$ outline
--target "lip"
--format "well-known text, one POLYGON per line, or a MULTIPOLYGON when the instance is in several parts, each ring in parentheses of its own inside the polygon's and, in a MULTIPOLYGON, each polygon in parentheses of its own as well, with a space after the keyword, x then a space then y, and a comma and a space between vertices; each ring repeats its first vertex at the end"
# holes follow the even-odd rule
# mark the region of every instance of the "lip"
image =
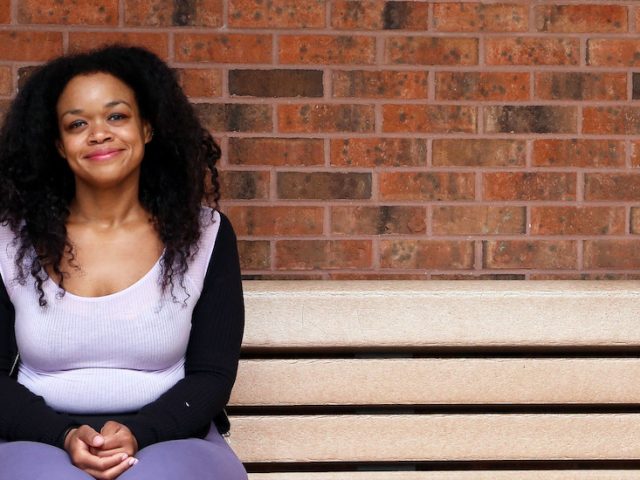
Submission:
POLYGON ((111 158, 120 153, 123 149, 111 148, 104 149, 94 150, 83 157, 89 160, 98 161, 107 160, 111 158))

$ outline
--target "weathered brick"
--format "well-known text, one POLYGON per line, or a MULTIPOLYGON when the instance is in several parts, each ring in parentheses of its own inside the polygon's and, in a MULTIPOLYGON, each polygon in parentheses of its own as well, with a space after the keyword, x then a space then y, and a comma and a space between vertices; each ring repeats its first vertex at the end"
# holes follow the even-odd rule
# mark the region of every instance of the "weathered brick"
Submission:
POLYGON ((485 132, 491 133, 577 133, 577 107, 572 107, 542 105, 544 106, 490 106, 484 109, 485 132))
POLYGON ((505 273, 485 274, 463 273, 457 274, 433 274, 429 277, 433 280, 497 280, 526 280, 526 274, 515 274, 505 273))
POLYGON ((272 130, 272 111, 270 105, 240 104, 222 104, 198 103, 193 105, 201 121, 206 128, 212 132, 236 131, 237 132, 267 132, 272 130))
POLYGON ((321 272, 319 273, 310 273, 306 272, 296 273, 292 273, 272 272, 274 273, 246 274, 241 275, 243 280, 285 280, 289 281, 294 280, 294 281, 305 280, 326 280, 327 274, 321 272))
POLYGON ((8 61, 45 61, 62 54, 62 33, 58 32, 26 31, 0 31, 0 59, 8 61))
POLYGON ((564 273, 560 274, 556 273, 533 273, 529 275, 529 280, 636 280, 640 279, 640 274, 614 273, 564 273))
POLYGON ((474 253, 473 242, 465 241, 421 240, 383 240, 380 244, 381 268, 418 269, 460 270, 473 268, 474 260, 474 253))
POLYGON ((226 212, 233 224, 236 234, 240 236, 263 236, 286 235, 322 235, 323 227, 324 209, 320 207, 265 206, 233 206, 227 208, 226 212))
POLYGON ((216 69, 207 69, 181 68, 176 70, 179 81, 186 95, 192 97, 219 97, 222 92, 222 74, 220 70, 216 69))
POLYGON ((630 224, 630 232, 633 234, 640 234, 640 207, 631 207, 630 224))
POLYGON ((77 32, 75 31, 69 32, 69 53, 75 53, 81 51, 95 49, 107 45, 117 43, 134 45, 144 47, 155 53, 160 57, 166 60, 168 57, 168 38, 167 33, 128 32, 112 30, 107 32, 77 32))
POLYGON ((434 201, 473 200, 475 195, 475 176, 471 173, 425 172, 382 172, 379 177, 380 191, 381 198, 385 200, 411 200, 434 201))
POLYGON ((577 265, 577 245, 575 241, 563 240, 550 241, 546 240, 492 240, 483 242, 483 259, 485 268, 504 269, 575 269, 577 265))
POLYGON ((282 35, 279 41, 279 62, 285 64, 373 64, 375 60, 375 38, 367 36, 327 35, 282 35))
POLYGON ((589 173, 585 175, 585 199, 589 201, 636 201, 640 200, 640 174, 632 173, 619 173, 615 174, 595 173, 589 173))
POLYGON ((333 88, 333 96, 341 98, 348 97, 375 98, 426 99, 428 95, 428 72, 387 71, 338 70, 333 72, 332 80, 333 88))
POLYGON ((573 33, 614 32, 619 33, 627 32, 627 8, 621 5, 597 5, 579 4, 577 5, 540 5, 535 7, 535 21, 537 29, 544 32, 573 33))
POLYGON ((157 27, 184 26, 211 27, 215 28, 223 26, 223 0, 190 0, 186 1, 178 0, 125 0, 124 7, 124 19, 125 25, 132 26, 157 27))
POLYGON ((10 95, 14 92, 13 83, 13 76, 11 67, 6 66, 2 66, 0 69, 0 95, 10 95))
POLYGON ((238 28, 320 28, 325 27, 325 10, 327 2, 320 0, 272 0, 268 1, 256 0, 228 0, 228 11, 229 27, 238 28))
POLYGON ((315 172, 277 172, 277 184, 278 198, 285 199, 314 199, 318 200, 341 199, 371 199, 371 173, 315 172))
POLYGON ((229 91, 231 95, 263 97, 323 97, 323 72, 319 70, 243 70, 229 70, 229 91))
POLYGON ((400 132, 449 133, 475 133, 477 125, 477 108, 472 106, 448 105, 432 105, 388 104, 383 106, 383 132, 400 132))
POLYGON ((220 172, 220 190, 222 199, 237 199, 241 200, 262 199, 267 199, 269 196, 269 182, 270 176, 269 172, 261 171, 239 171, 225 170, 220 172))
POLYGON ((386 281, 393 280, 424 280, 429 278, 429 274, 421 272, 405 273, 366 272, 365 273, 357 272, 330 272, 328 276, 330 280, 382 280, 386 281))
POLYGON ((373 132, 375 119, 374 105, 356 104, 352 105, 320 104, 298 104, 286 105, 278 105, 278 126, 280 132, 295 133, 338 132, 355 132, 360 133, 373 132))
POLYGON ((270 241, 262 241, 239 240, 238 243, 238 249, 240 260, 240 265, 242 270, 262 270, 270 268, 270 241))
POLYGON ((525 72, 437 72, 436 77, 436 100, 454 100, 509 101, 526 100, 530 98, 529 73, 525 72))
POLYGON ((530 234, 535 235, 596 235, 625 234, 625 207, 592 207, 556 206, 531 207, 531 227, 530 234))
POLYGON ((282 270, 342 269, 365 268, 371 267, 372 261, 372 246, 371 241, 365 240, 285 240, 276 242, 276 268, 282 270))
POLYGON ((428 3, 409 1, 383 1, 377 0, 353 1, 337 0, 332 3, 331 24, 334 28, 343 29, 393 30, 397 29, 408 30, 426 30, 428 26, 428 3))
POLYGON ((625 67, 636 67, 640 66, 640 56, 638 53, 640 50, 640 40, 624 38, 626 39, 589 39, 587 42, 587 63, 592 66, 625 67))
POLYGON ((463 38, 407 36, 403 37, 389 37, 385 39, 385 63, 392 64, 427 65, 453 65, 457 66, 468 65, 476 65, 478 61, 478 40, 473 38, 463 38))
POLYGON ((250 35, 246 34, 214 33, 178 33, 174 35, 175 57, 178 62, 203 62, 226 63, 271 63, 272 57, 272 35, 256 34, 250 35))
POLYGON ((526 4, 490 4, 477 2, 479 3, 435 3, 434 8, 434 20, 436 30, 446 32, 477 32, 481 31, 496 32, 524 32, 528 30, 528 9, 526 4))
POLYGON ((335 234, 360 235, 407 234, 418 234, 426 232, 426 209, 422 207, 396 206, 339 206, 331 208, 331 231, 335 234))
POLYGON ((9 1, 3 1, 5 2, 0 2, 0 23, 7 24, 11 22, 11 2, 9 1))
POLYGON ((632 141, 631 144, 631 165, 635 168, 640 167, 640 141, 632 141))
MULTIPOLYGON (((101 25, 116 26, 118 21, 118 0, 36 0, 23 0, 18 3, 18 22, 24 24, 101 25)), ((2 3, 10 3, 6 0, 2 3)))
POLYGON ((586 240, 584 243, 584 260, 585 268, 596 269, 601 269, 605 268, 614 269, 640 269, 640 241, 633 239, 620 239, 616 240, 586 240))
POLYGON ((526 207, 504 206, 434 206, 432 218, 433 235, 467 235, 524 234, 526 229, 526 207))
POLYGON ((578 65, 580 57, 580 45, 578 39, 570 38, 540 37, 497 37, 486 39, 485 51, 487 64, 492 65, 578 65))
POLYGON ((545 100, 626 100, 627 94, 627 73, 621 73, 549 72, 536 73, 535 82, 536 97, 545 100))
POLYGON ((331 164, 335 166, 374 167, 382 166, 393 167, 410 167, 426 165, 427 151, 427 142, 423 139, 366 138, 353 138, 349 139, 331 139, 331 164))
POLYGON ((632 75, 632 100, 636 100, 640 99, 640 73, 634 72, 632 75))
POLYGON ((549 139, 535 140, 533 144, 533 165, 537 166, 560 167, 596 168, 619 167, 625 167, 625 145, 623 141, 609 140, 574 139, 567 140, 549 139))
POLYGON ((483 175, 484 200, 499 200, 506 201, 510 200, 529 201, 558 200, 575 200, 576 195, 577 178, 575 173, 561 172, 490 172, 483 175))
POLYGON ((237 165, 261 165, 284 166, 318 166, 324 164, 324 147, 322 139, 266 138, 234 138, 229 138, 228 149, 228 157, 229 163, 237 165))
POLYGON ((622 134, 631 135, 640 133, 640 107, 622 106, 610 107, 584 107, 583 112, 583 124, 582 128, 584 133, 607 134, 622 134))
POLYGON ((526 161, 526 142, 522 140, 482 139, 434 139, 433 144, 433 156, 432 161, 434 166, 481 167, 511 167, 524 166, 526 161))

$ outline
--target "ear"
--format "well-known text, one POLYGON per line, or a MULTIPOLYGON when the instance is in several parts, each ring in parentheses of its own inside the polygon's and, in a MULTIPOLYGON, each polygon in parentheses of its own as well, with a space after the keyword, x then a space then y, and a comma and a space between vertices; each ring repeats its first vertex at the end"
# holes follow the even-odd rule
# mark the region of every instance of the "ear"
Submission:
POLYGON ((63 145, 60 139, 56 139, 55 144, 57 150, 59 154, 62 158, 66 159, 66 153, 63 145))
POLYGON ((143 124, 143 132, 144 140, 145 144, 147 144, 152 140, 153 136, 153 129, 150 123, 149 122, 145 120, 143 124))

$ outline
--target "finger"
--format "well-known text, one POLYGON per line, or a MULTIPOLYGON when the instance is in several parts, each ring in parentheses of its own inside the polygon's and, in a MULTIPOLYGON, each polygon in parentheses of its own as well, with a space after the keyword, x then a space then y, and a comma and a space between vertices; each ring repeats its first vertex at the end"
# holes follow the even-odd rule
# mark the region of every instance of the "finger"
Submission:
POLYGON ((99 480, 111 480, 115 479, 138 462, 137 458, 130 457, 117 465, 109 469, 103 471, 97 470, 88 469, 84 469, 88 474, 99 480))
POLYGON ((130 458, 126 453, 121 453, 107 457, 99 457, 91 455, 86 451, 78 460, 75 465, 84 470, 91 470, 101 472, 106 471, 116 466, 130 458))
POLYGON ((102 436, 92 428, 88 425, 84 425, 79 427, 76 433, 77 438, 79 439, 89 446, 97 447, 101 447, 104 442, 104 437, 102 436))
POLYGON ((102 428, 100 432, 102 435, 106 436, 111 435, 116 433, 121 429, 122 425, 122 424, 119 423, 111 420, 105 423, 102 428))
POLYGON ((126 453, 130 455, 132 454, 124 448, 120 447, 107 450, 103 448, 98 448, 90 447, 89 452, 93 455, 99 457, 109 457, 115 455, 119 453, 126 453))

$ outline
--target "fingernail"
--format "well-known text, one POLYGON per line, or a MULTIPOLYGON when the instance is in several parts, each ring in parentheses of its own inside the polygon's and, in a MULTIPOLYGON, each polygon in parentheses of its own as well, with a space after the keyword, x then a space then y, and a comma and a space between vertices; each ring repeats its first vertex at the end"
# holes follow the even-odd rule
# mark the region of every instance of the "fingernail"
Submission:
POLYGON ((121 456, 121 461, 123 461, 127 459, 128 458, 128 454, 127 453, 123 453, 121 456))
POLYGON ((138 463, 138 459, 134 458, 130 458, 128 463, 129 463, 130 466, 132 466, 138 463))

